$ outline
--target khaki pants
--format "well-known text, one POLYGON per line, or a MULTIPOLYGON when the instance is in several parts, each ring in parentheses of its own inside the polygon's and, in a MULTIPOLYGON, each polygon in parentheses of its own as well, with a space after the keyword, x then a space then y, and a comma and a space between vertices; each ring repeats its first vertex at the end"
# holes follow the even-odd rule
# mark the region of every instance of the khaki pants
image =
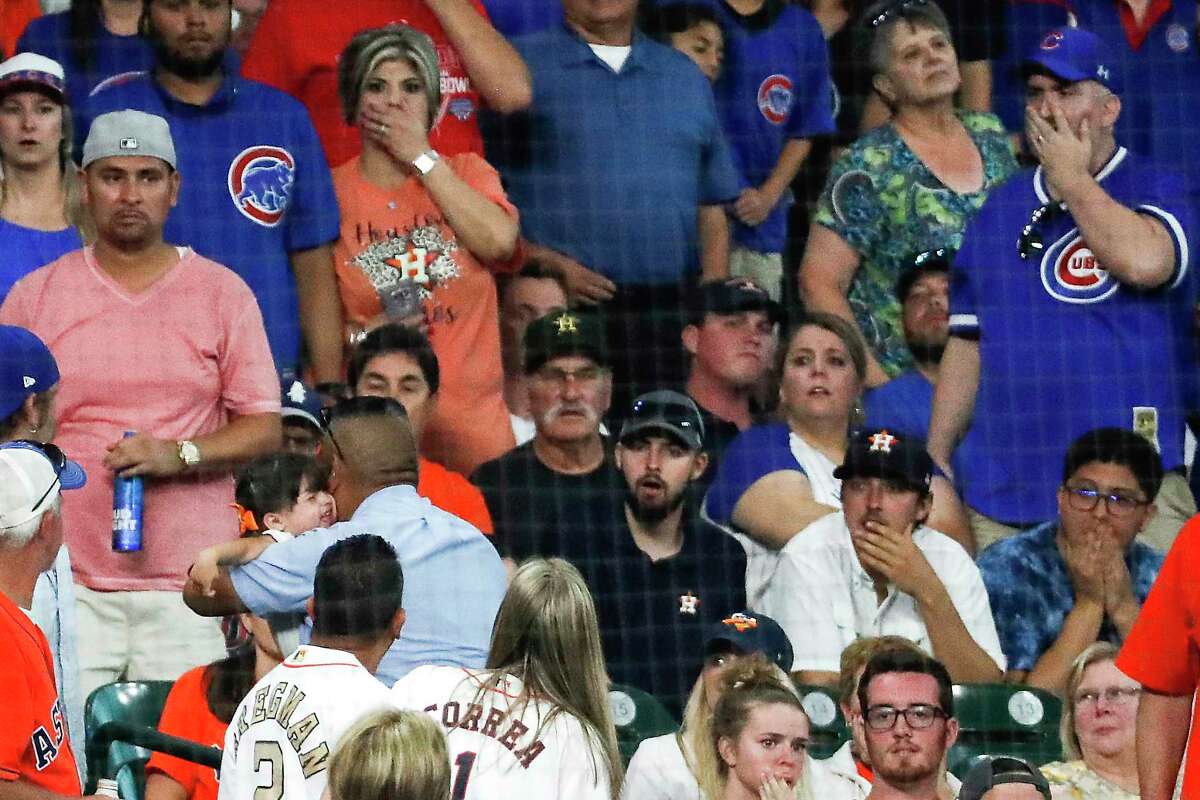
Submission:
POLYGON ((185 606, 180 592, 152 591, 98 592, 77 584, 76 599, 81 690, 85 698, 98 687, 117 680, 175 680, 187 670, 224 657, 225 649, 219 618, 201 618, 185 606))
MULTIPOLYGON (((1157 512, 1136 539, 1163 553, 1167 552, 1184 523, 1197 512, 1197 507, 1185 477, 1175 472, 1167 472, 1154 503, 1157 512)), ((977 553, 981 552, 990 544, 1018 533, 1021 529, 1008 526, 991 519, 968 507, 970 523, 976 541, 977 553)))
POLYGON ((771 298, 777 301, 781 300, 783 271, 782 253, 764 253, 740 247, 732 247, 730 254, 730 275, 734 277, 743 277, 751 279, 759 286, 768 292, 771 298))

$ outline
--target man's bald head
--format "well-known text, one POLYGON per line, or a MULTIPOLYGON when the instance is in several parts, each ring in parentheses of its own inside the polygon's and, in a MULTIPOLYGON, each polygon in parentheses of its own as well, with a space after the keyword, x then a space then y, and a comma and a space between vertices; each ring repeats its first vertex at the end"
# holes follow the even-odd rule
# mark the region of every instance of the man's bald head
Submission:
POLYGON ((335 468, 343 481, 349 481, 365 496, 380 489, 396 485, 407 484, 416 485, 418 478, 418 460, 416 444, 410 423, 404 415, 384 412, 334 417, 328 432, 335 445, 333 450, 340 463, 335 468))

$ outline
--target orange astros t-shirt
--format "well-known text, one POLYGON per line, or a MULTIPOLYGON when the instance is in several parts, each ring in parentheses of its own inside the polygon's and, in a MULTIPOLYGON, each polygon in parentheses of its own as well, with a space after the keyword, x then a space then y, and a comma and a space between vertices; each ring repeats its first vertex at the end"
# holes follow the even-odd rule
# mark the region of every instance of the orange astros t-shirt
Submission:
POLYGON ((55 682, 53 663, 47 640, 27 614, 0 591, 0 650, 4 653, 6 672, 0 683, 0 776, 3 781, 22 780, 51 792, 79 796, 81 792, 76 763, 68 736, 64 711, 55 682))
MULTIPOLYGON (((466 475, 479 465, 501 455, 516 446, 503 396, 497 296, 493 274, 463 247, 419 179, 412 177, 396 189, 386 190, 369 183, 360 173, 358 158, 332 172, 341 213, 341 235, 333 250, 345 320, 361 326, 384 312, 383 298, 402 276, 413 279, 409 284, 429 321, 429 336, 440 366, 440 385, 436 408, 422 434, 422 455, 466 475)), ((497 171, 476 154, 459 154, 444 161, 467 184, 516 219, 517 211, 504 194, 497 171)))
MULTIPOLYGON (((199 666, 185 673, 178 679, 168 695, 158 727, 161 732, 184 738, 203 745, 219 749, 223 747, 227 725, 214 715, 208 705, 206 694, 209 683, 205 675, 206 666, 199 666)), ((151 757, 146 767, 147 774, 158 772, 170 777, 182 786, 189 800, 216 800, 218 793, 217 769, 156 752, 151 757)))

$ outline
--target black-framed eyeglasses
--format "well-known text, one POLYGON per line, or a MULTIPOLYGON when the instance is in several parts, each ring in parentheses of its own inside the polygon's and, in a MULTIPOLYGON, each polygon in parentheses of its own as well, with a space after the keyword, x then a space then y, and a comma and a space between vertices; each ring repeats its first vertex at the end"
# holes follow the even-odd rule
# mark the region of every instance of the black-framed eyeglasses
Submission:
POLYGON ((903 716, 908 726, 916 730, 928 729, 940 718, 948 718, 948 714, 944 710, 937 706, 929 704, 915 704, 902 709, 887 705, 878 705, 869 707, 864 714, 864 720, 867 726, 875 731, 888 731, 894 727, 898 718, 903 716))
POLYGON ((393 398, 374 395, 360 395, 340 400, 332 406, 323 407, 320 412, 320 421, 323 429, 333 445, 339 459, 347 461, 332 431, 332 425, 335 420, 355 417, 385 415, 407 418, 407 412, 403 405, 393 398))
POLYGON ((51 462, 55 475, 54 479, 44 493, 31 508, 30 513, 36 513, 60 482, 62 473, 66 466, 67 460, 62 450, 52 443, 44 443, 26 439, 18 439, 8 443, 21 445, 41 452, 51 462))
POLYGON ((1087 485, 1068 485, 1064 484, 1063 488, 1066 493, 1068 504, 1071 508, 1083 512, 1092 512, 1103 497, 1107 512, 1114 517, 1128 517, 1140 508, 1147 506, 1151 502, 1137 497, 1111 490, 1102 490, 1098 487, 1087 485))
POLYGON ((1043 228, 1063 213, 1063 207, 1058 203, 1039 205, 1034 211, 1026 225, 1022 229, 1017 244, 1017 250, 1021 260, 1026 260, 1035 255, 1041 255, 1045 247, 1043 228))
POLYGON ((929 0, 899 0, 901 1, 889 6, 873 18, 868 23, 869 27, 873 28, 877 28, 886 23, 897 16, 902 16, 911 9, 917 7, 922 7, 928 4, 929 0))

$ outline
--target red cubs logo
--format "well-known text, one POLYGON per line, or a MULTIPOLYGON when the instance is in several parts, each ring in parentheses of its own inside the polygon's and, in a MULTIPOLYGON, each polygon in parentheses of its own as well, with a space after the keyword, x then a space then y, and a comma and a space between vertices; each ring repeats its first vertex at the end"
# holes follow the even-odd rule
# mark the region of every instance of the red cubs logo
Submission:
POLYGON ((761 113, 770 122, 777 125, 784 123, 787 118, 794 100, 793 82, 786 75, 775 74, 768 77, 761 83, 757 93, 757 103, 761 113))
POLYGON ((1092 289, 1108 280, 1108 273, 1100 266, 1091 250, 1080 240, 1064 250, 1056 262, 1056 278, 1062 286, 1072 289, 1092 289))
POLYGON ((228 175, 228 187, 232 200, 240 212, 255 223, 268 227, 275 227, 282 219, 288 206, 295 177, 295 163, 291 154, 283 148, 267 145, 260 145, 247 148, 237 155, 231 164, 228 175))
POLYGON ((1053 50, 1059 48, 1064 38, 1062 31, 1052 31, 1045 36, 1040 44, 1041 50, 1053 50))
POLYGON ((1081 237, 1076 229, 1072 229, 1068 234, 1052 244, 1047 250, 1041 262, 1041 275, 1043 287, 1055 299, 1069 303, 1090 303, 1105 300, 1119 288, 1119 284, 1113 280, 1081 237))

